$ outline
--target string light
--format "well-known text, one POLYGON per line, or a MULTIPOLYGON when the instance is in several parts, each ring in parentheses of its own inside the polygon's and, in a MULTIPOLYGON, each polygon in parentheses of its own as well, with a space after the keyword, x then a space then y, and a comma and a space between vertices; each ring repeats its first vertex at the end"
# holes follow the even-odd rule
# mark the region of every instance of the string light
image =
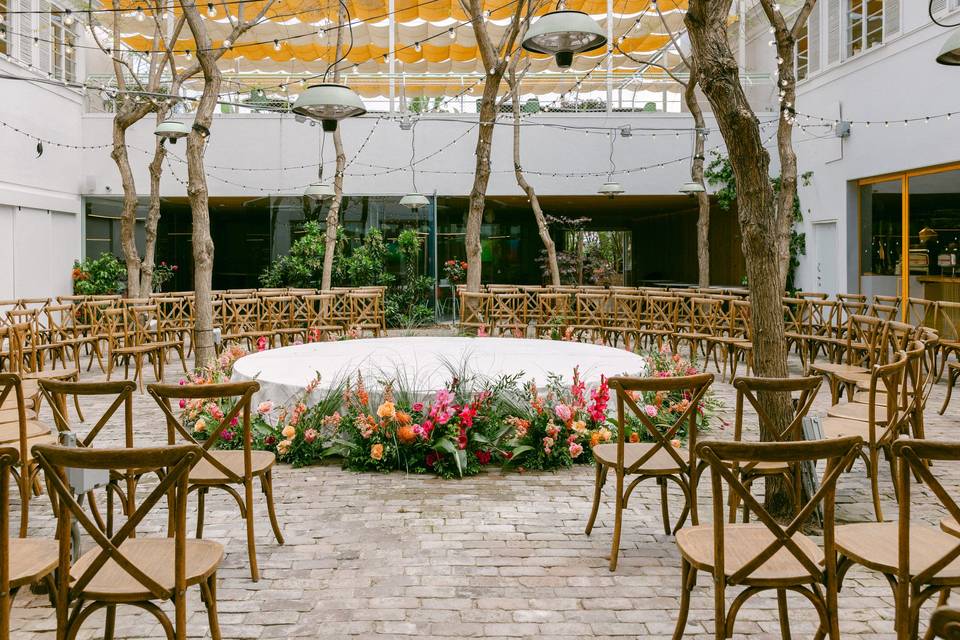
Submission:
POLYGON ((72 10, 68 8, 64 10, 64 16, 63 21, 65 25, 69 27, 73 25, 75 20, 72 14, 72 10))
POLYGON ((418 41, 414 43, 414 49, 416 52, 420 52, 421 50, 421 45, 419 41, 418 41))
POLYGON ((456 33, 455 29, 451 27, 451 28, 448 29, 448 35, 449 39, 454 40, 456 37, 456 33))
POLYGON ((216 11, 214 6, 213 3, 208 3, 207 6, 207 13, 208 17, 213 18, 216 16, 216 11))
POLYGON ((143 8, 139 5, 136 10, 136 17, 137 21, 142 22, 143 22, 145 18, 145 14, 143 8))
POLYGON ((273 43, 273 47, 275 51, 280 51, 281 49, 281 45, 278 39, 274 39, 273 43))

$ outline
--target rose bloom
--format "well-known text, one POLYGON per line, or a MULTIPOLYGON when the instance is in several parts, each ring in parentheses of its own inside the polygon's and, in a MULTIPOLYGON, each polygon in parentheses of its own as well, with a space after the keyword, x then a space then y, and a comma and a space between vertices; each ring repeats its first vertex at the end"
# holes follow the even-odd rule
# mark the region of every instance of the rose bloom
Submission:
POLYGON ((412 405, 412 410, 415 412, 419 413, 423 411, 424 406, 422 402, 417 402, 412 405))
POLYGON ((571 425, 572 430, 578 433, 583 433, 586 429, 586 423, 581 420, 575 420, 571 425))
POLYGON ((567 422, 572 418, 572 413, 569 407, 563 404, 555 406, 554 411, 555 415, 562 421, 567 422))
POLYGON ((647 404, 644 408, 645 413, 650 417, 656 417, 658 410, 656 406, 649 404, 647 404))
POLYGON ((296 430, 293 425, 287 424, 283 429, 281 433, 284 437, 288 439, 292 439, 296 434, 296 430))
POLYGON ((179 406, 181 409, 185 409, 186 407, 186 400, 184 399, 180 399, 179 402, 179 406))
POLYGON ((629 442, 634 443, 638 443, 640 440, 639 434, 635 432, 630 434, 629 438, 629 442))
POLYGON ((396 411, 395 406, 393 402, 386 401, 381 404, 378 408, 377 413, 380 418, 384 418, 393 419, 396 415, 396 411))
POLYGON ((608 442, 612 438, 612 434, 610 430, 606 428, 601 428, 599 431, 599 435, 604 442, 608 442))
POLYGON ((257 412, 262 415, 269 413, 273 409, 273 405, 272 401, 264 401, 259 404, 257 408, 257 412))
POLYGON ((569 447, 569 452, 572 458, 576 458, 583 452, 583 448, 580 444, 576 443, 571 443, 569 447))
POLYGON ((681 446, 681 441, 678 439, 675 439, 671 440, 671 446, 675 448, 680 448, 681 446))
POLYGON ((599 432, 593 432, 590 437, 590 444, 591 448, 597 446, 600 442, 601 438, 599 432))
POLYGON ((370 453, 371 458, 377 461, 381 460, 383 456, 384 451, 382 450, 384 449, 383 445, 378 443, 371 446, 370 453))
POLYGON ((316 439, 319 433, 314 429, 309 427, 304 433, 304 440, 308 443, 313 443, 316 439))
POLYGON ((282 456, 286 454, 292 446, 292 442, 289 440, 284 440, 277 443, 277 453, 282 456))
POLYGON ((202 432, 206 431, 206 424, 204 419, 200 417, 196 422, 194 426, 194 432, 202 432))

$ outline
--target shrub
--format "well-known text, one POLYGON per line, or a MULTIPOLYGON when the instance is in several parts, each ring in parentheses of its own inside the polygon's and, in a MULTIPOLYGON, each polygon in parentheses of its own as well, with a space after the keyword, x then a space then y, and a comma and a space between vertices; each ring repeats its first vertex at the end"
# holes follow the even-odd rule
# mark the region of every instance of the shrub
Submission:
POLYGON ((72 273, 74 295, 108 295, 122 292, 125 286, 126 274, 125 265, 114 255, 107 253, 102 253, 98 258, 81 261, 74 261, 72 273))

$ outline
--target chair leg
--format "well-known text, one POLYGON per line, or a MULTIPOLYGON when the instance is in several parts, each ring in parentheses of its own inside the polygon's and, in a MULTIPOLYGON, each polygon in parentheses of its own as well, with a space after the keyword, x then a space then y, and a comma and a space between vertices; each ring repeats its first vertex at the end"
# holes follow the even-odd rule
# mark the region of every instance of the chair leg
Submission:
POLYGON ((877 522, 883 522, 883 516, 880 498, 879 483, 879 450, 875 448, 871 448, 869 455, 870 465, 870 471, 872 495, 877 522))
POLYGON ((197 539, 202 539, 203 535, 205 508, 205 496, 208 490, 206 487, 202 487, 197 490, 198 498, 198 508, 196 536, 197 539))
POLYGON ((939 412, 940 416, 944 414, 949 404, 954 386, 958 376, 960 376, 960 369, 955 370, 950 370, 948 375, 946 395, 942 406, 939 412))
POLYGON ((284 539, 276 516, 273 492, 272 472, 268 470, 261 478, 262 489, 266 499, 267 503, 269 517, 274 534, 276 539, 279 544, 284 544, 284 539))
POLYGON ((257 564, 256 553, 254 525, 253 498, 253 490, 252 479, 247 479, 244 484, 245 492, 245 514, 248 554, 250 563, 251 579, 256 583, 259 579, 259 573, 257 564))
POLYGON ((714 576, 715 618, 715 640, 726 640, 727 636, 727 625, 725 595, 725 584, 723 576, 714 576))
POLYGON ((673 636, 673 640, 681 640, 684 634, 689 612, 690 600, 691 593, 695 583, 695 579, 696 571, 685 558, 681 558, 681 597, 676 626, 673 636))
POLYGON ((105 619, 104 634, 103 636, 104 640, 114 640, 116 613, 116 605, 111 605, 106 607, 106 614, 105 619))
POLYGON ((661 500, 661 512, 665 535, 670 535, 671 531, 670 524, 668 499, 667 484, 666 478, 657 478, 657 482, 660 486, 661 500))
POLYGON ((611 550, 609 568, 611 572, 616 570, 620 544, 623 504, 623 491, 624 477, 622 469, 616 469, 617 480, 616 484, 615 507, 615 522, 611 550))
POLYGON ((29 503, 31 495, 31 490, 30 469, 28 465, 22 465, 16 478, 20 494, 21 506, 20 537, 25 538, 27 534, 29 515, 29 503))
POLYGON ((788 607, 785 589, 777 589, 777 595, 779 618, 781 633, 782 640, 791 640, 788 607))
POLYGON ((608 468, 596 461, 595 489, 593 503, 590 515, 585 530, 585 535, 590 535, 596 519, 602 492, 602 488, 605 483, 608 471, 608 468))
POLYGON ((221 639, 216 602, 216 573, 213 573, 207 580, 200 583, 201 593, 202 598, 206 606, 209 626, 212 640, 219 640, 221 639))

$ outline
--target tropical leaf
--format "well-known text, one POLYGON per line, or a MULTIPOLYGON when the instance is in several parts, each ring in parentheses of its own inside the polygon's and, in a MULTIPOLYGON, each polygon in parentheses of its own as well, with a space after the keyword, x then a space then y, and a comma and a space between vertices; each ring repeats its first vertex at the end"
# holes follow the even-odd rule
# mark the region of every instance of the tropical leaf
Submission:
POLYGON ((458 473, 462 478, 463 474, 463 470, 466 466, 466 452, 459 449, 449 440, 445 438, 440 440, 433 446, 433 450, 446 452, 452 455, 457 466, 458 473))
POLYGON ((512 450, 512 455, 510 459, 506 461, 506 464, 510 464, 515 462, 517 458, 530 451, 534 451, 534 447, 529 445, 520 445, 512 450))

